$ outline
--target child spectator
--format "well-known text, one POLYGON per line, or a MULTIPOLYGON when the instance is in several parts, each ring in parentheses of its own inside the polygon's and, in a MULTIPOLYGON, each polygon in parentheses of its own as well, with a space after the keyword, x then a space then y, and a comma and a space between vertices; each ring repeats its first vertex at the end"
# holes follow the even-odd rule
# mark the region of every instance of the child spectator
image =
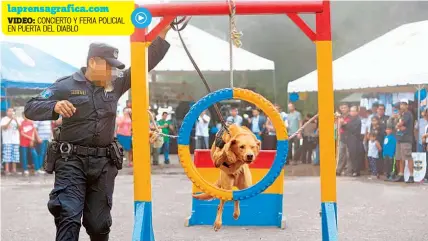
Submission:
POLYGON ((21 174, 16 171, 16 164, 20 162, 19 147, 19 126, 20 124, 15 115, 13 108, 9 108, 6 113, 6 115, 1 119, 2 137, 2 149, 3 155, 2 162, 5 163, 5 175, 16 174, 21 174), (12 164, 12 171, 10 171, 10 164, 12 164))
POLYGON ((394 178, 394 173, 392 172, 394 163, 394 159, 396 147, 396 139, 394 133, 393 135, 393 130, 394 128, 390 126, 389 125, 386 129, 386 135, 383 144, 383 158, 385 171, 386 175, 386 180, 384 181, 392 181, 394 178))
POLYGON ((371 172, 372 176, 377 176, 375 177, 379 178, 379 174, 377 168, 377 163, 379 160, 379 153, 382 149, 382 148, 377 138, 376 134, 372 132, 372 133, 369 134, 368 151, 368 156, 371 172))
MULTIPOLYGON (((384 142, 385 132, 385 126, 381 124, 380 120, 378 116, 373 116, 371 119, 371 125, 370 132, 368 133, 373 133, 376 135, 376 139, 379 143, 383 143, 384 142)), ((380 152, 379 155, 379 162, 377 162, 377 170, 379 174, 383 173, 384 170, 382 158, 382 152, 380 152)))
POLYGON ((20 143, 22 159, 22 167, 24 171, 24 175, 27 176, 29 175, 28 166, 28 152, 31 152, 32 159, 34 166, 34 171, 39 174, 43 174, 43 171, 41 170, 42 164, 39 159, 36 151, 35 146, 36 142, 41 144, 41 142, 37 134, 36 130, 32 121, 28 119, 24 115, 24 119, 20 126, 20 143))

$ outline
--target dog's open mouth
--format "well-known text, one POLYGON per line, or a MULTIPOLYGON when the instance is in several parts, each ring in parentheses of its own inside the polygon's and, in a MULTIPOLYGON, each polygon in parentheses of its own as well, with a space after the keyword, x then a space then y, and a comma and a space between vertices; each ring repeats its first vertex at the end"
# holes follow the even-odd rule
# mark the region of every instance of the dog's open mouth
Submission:
POLYGON ((254 161, 250 160, 243 161, 247 164, 250 164, 254 161))

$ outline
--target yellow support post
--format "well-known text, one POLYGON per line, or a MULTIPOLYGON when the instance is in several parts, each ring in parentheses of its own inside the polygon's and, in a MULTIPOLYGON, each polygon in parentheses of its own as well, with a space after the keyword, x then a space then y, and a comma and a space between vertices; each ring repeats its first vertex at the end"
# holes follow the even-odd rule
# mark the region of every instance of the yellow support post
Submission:
POLYGON ((154 241, 154 235, 152 222, 151 183, 150 145, 149 142, 149 126, 150 122, 148 113, 149 101, 148 60, 147 52, 149 43, 145 42, 144 35, 145 31, 138 31, 136 28, 136 32, 131 39, 131 66, 136 66, 131 69, 131 90, 133 106, 132 115, 133 140, 134 188, 134 223, 133 236, 132 240, 154 241))
POLYGON ((334 93, 333 84, 332 63, 333 59, 332 54, 331 28, 330 17, 330 1, 323 0, 323 12, 316 15, 316 25, 317 31, 316 44, 317 58, 318 80, 318 100, 320 144, 320 167, 321 189, 322 234, 322 241, 333 241, 338 240, 337 227, 336 181, 336 163, 335 152, 334 129, 334 93))

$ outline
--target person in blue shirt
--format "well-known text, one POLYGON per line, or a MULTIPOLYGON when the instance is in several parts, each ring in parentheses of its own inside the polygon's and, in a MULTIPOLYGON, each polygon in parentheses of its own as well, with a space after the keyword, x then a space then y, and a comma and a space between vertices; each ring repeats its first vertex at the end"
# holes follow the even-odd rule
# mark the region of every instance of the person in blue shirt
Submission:
POLYGON ((394 159, 396 148, 396 139, 394 134, 393 133, 393 127, 389 126, 386 129, 386 135, 384 139, 383 146, 383 157, 385 172, 387 176, 386 182, 387 181, 392 181, 394 177, 393 176, 393 171, 392 173, 394 163, 394 159))
POLYGON ((230 124, 237 124, 238 126, 242 126, 243 120, 242 115, 241 117, 238 113, 238 109, 235 107, 230 110, 230 116, 228 116, 226 121, 230 124))
POLYGON ((250 124, 250 128, 252 132, 256 135, 257 139, 261 141, 262 140, 262 136, 265 131, 265 127, 266 119, 263 115, 261 115, 259 110, 257 109, 253 109, 252 112, 253 117, 249 119, 250 124))

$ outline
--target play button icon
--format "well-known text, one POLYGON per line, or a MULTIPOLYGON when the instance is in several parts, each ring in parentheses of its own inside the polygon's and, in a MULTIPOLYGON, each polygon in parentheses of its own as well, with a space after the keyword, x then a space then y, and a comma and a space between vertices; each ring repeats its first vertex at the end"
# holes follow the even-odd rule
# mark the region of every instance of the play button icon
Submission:
POLYGON ((141 13, 140 13, 136 15, 137 19, 136 21, 140 23, 144 23, 147 18, 145 14, 141 13))
POLYGON ((152 16, 148 9, 144 8, 138 8, 134 10, 131 16, 131 20, 133 24, 136 28, 147 28, 150 24, 152 20, 152 16))

